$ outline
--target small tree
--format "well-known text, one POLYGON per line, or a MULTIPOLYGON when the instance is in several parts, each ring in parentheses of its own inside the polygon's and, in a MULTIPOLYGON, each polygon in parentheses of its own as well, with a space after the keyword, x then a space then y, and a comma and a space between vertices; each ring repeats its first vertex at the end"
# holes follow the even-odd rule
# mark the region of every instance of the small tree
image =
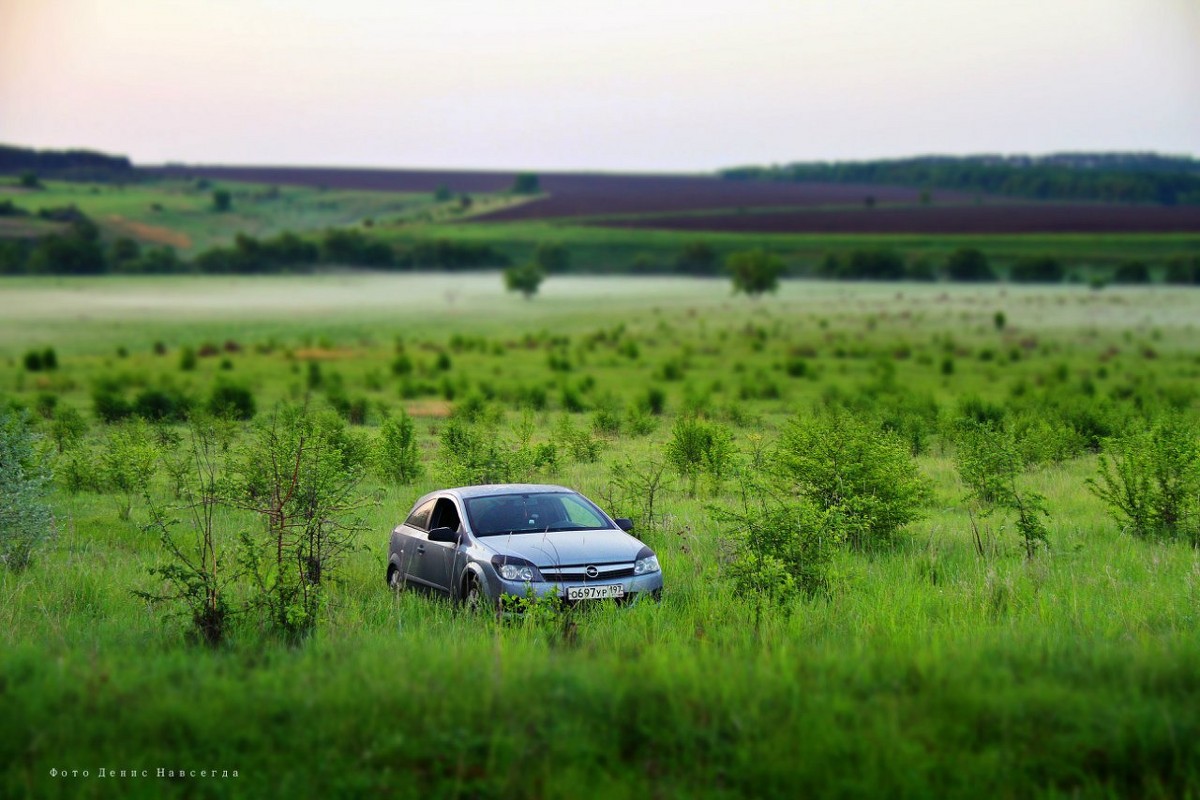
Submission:
POLYGON ((229 621, 234 612, 229 597, 230 588, 239 580, 240 573, 216 527, 216 515, 227 501, 222 492, 223 474, 219 460, 221 437, 213 423, 199 421, 192 424, 190 453, 181 463, 177 496, 183 501, 179 509, 168 509, 148 500, 151 521, 145 528, 158 536, 168 556, 167 562, 150 568, 150 573, 160 578, 166 587, 158 591, 135 590, 135 595, 152 602, 169 602, 181 606, 180 614, 189 618, 192 633, 205 644, 216 648, 225 639, 229 621), (181 525, 190 528, 190 538, 177 532, 181 525), (171 515, 176 512, 182 512, 182 518, 171 515))
MULTIPOLYGON (((1043 495, 1022 488, 1017 481, 1024 470, 1024 459, 1014 433, 1001 423, 968 424, 962 428, 957 439, 956 465, 971 498, 981 506, 986 514, 1000 510, 1010 510, 1017 514, 1016 528, 1021 536, 1027 559, 1034 557, 1039 544, 1047 543, 1047 529, 1043 519, 1048 516, 1043 495)), ((984 549, 976 531, 976 546, 982 556, 984 549)))
POLYGON ((687 482, 690 495, 695 496, 700 476, 706 476, 713 486, 717 485, 732 472, 735 450, 730 432, 722 425, 705 421, 693 415, 680 415, 673 427, 671 440, 666 447, 667 460, 680 477, 687 482))
POLYGON ((1200 444, 1193 426, 1181 416, 1173 414, 1157 420, 1149 430, 1131 433, 1123 437, 1107 440, 1100 458, 1096 477, 1088 480, 1088 487, 1106 506, 1111 516, 1133 534, 1140 537, 1155 533, 1177 534, 1188 532, 1194 541, 1200 538, 1200 444))
POLYGON ((793 495, 809 501, 823 511, 836 509, 841 516, 848 541, 857 548, 891 541, 902 526, 919 518, 928 489, 915 464, 909 446, 898 436, 839 407, 832 407, 812 416, 796 416, 784 429, 772 461, 775 476, 793 495))
POLYGON ((411 417, 401 409, 399 416, 387 418, 380 427, 380 434, 375 451, 375 465, 378 475, 384 480, 390 483, 399 485, 412 484, 423 472, 420 459, 420 452, 415 433, 415 427, 411 417))
POLYGON ((556 242, 541 242, 535 248, 533 261, 547 274, 553 274, 566 272, 570 262, 570 252, 563 244, 556 242))
POLYGON ((212 196, 212 207, 215 212, 222 213, 230 211, 232 207, 232 195, 227 189, 218 189, 213 191, 212 196))
POLYGON ((979 250, 975 248, 959 248, 951 253, 947 259, 945 271, 948 277, 955 281, 978 282, 994 281, 996 277, 985 255, 979 250))
POLYGON ((534 262, 529 262, 525 264, 511 267, 503 271, 506 290, 520 292, 526 300, 531 299, 538 291, 545 277, 545 270, 538 264, 534 262))
POLYGON ((49 506, 44 502, 52 476, 49 462, 32 429, 27 413, 5 409, 0 411, 0 564, 13 571, 23 570, 31 564, 35 549, 54 534, 54 519, 49 506))
POLYGON ((537 194, 541 191, 540 186, 540 180, 537 174, 529 172, 526 172, 517 174, 510 191, 514 194, 527 195, 537 194))
POLYGON ((341 559, 355 546, 358 534, 366 528, 363 512, 368 501, 357 493, 363 473, 363 463, 355 441, 346 437, 342 423, 334 416, 309 414, 304 408, 282 407, 261 424, 240 455, 240 465, 234 482, 237 505, 260 516, 263 526, 256 532, 245 532, 242 538, 242 565, 255 583, 251 605, 262 610, 269 625, 289 638, 301 637, 315 628, 325 600, 324 588, 341 559))
POLYGON ((778 290, 779 279, 785 269, 781 259, 762 250, 758 250, 734 253, 726 259, 726 269, 730 274, 735 294, 742 293, 756 299, 764 293, 773 293, 778 290))
POLYGON ((155 474, 159 453, 147 425, 141 419, 116 426, 110 430, 100 453, 99 471, 101 476, 100 483, 104 490, 115 495, 117 503, 118 518, 129 521, 135 499, 145 496, 155 474))
POLYGON ((38 189, 42 188, 41 182, 36 172, 30 171, 25 171, 19 177, 19 186, 26 189, 38 189))

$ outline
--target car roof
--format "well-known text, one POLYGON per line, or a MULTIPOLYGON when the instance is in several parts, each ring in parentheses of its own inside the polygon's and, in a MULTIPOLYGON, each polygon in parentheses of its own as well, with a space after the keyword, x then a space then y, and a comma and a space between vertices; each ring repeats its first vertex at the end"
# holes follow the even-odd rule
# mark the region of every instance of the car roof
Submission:
POLYGON ((436 490, 425 495, 416 501, 414 508, 437 496, 450 495, 463 500, 480 497, 552 492, 563 493, 576 493, 575 490, 560 485, 540 484, 512 483, 514 484, 490 484, 459 487, 436 490))

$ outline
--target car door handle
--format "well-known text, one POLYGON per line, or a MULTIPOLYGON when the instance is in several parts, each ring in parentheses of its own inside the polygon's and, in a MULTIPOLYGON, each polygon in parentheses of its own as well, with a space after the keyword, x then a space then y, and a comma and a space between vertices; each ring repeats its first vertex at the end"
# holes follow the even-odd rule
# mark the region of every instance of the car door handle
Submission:
POLYGON ((416 552, 419 554, 423 554, 425 551, 425 546, 422 544, 418 544, 416 548, 416 552))

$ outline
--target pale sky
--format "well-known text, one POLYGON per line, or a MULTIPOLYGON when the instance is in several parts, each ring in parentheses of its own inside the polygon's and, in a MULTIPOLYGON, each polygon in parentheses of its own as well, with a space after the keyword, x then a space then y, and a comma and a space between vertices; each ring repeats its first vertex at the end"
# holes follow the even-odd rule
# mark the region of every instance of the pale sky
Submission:
POLYGON ((682 171, 797 160, 839 160, 937 153, 1043 153, 1067 150, 1131 150, 1200 155, 1200 0, 494 0, 0 0, 0 142, 45 148, 84 147, 128 155, 139 165, 179 161, 195 163, 682 171))

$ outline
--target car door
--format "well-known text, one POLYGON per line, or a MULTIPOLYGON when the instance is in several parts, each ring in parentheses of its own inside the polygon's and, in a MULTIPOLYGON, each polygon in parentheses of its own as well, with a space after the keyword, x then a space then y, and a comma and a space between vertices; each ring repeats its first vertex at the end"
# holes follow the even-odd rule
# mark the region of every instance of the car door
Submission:
POLYGON ((393 531, 391 547, 392 553, 398 557, 400 570, 406 583, 411 582, 424 585, 424 581, 416 574, 422 562, 417 558, 425 548, 429 524, 436 501, 432 499, 417 507, 402 524, 393 531))
MULTIPOLYGON (((458 548, 455 542, 437 542, 429 541, 427 532, 423 545, 417 547, 415 574, 421 582, 431 587, 447 593, 451 591, 458 548)), ((429 522, 428 530, 444 527, 462 533, 461 516, 453 498, 443 496, 436 500, 429 522)))

